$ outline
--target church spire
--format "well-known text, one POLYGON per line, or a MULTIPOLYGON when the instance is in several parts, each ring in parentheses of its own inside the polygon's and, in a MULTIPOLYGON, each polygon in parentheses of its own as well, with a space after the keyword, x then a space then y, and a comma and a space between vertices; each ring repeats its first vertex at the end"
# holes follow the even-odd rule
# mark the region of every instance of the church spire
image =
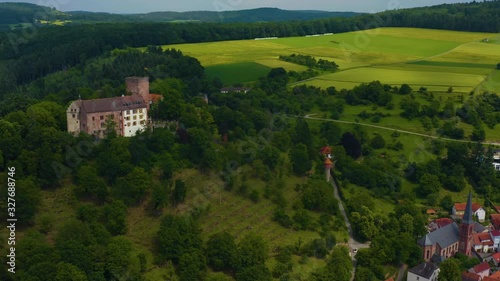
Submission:
POLYGON ((463 218, 462 223, 467 224, 473 224, 474 222, 473 218, 472 201, 472 192, 469 192, 468 200, 466 204, 466 207, 463 218))

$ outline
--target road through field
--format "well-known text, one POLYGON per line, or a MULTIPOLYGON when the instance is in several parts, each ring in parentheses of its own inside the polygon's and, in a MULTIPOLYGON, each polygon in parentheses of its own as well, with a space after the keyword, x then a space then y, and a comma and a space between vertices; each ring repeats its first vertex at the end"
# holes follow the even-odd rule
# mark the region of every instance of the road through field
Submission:
MULTIPOLYGON (((448 141, 462 142, 467 143, 475 143, 474 141, 464 140, 460 140, 424 134, 392 128, 369 124, 349 121, 345 121, 325 118, 311 117, 317 114, 308 114, 304 116, 296 116, 288 115, 296 118, 303 118, 313 120, 332 122, 347 124, 356 124, 362 126, 370 127, 375 128, 386 130, 395 131, 402 133, 408 134, 425 137, 435 139, 440 139, 448 141)), ((500 146, 500 142, 482 142, 482 144, 500 146)))

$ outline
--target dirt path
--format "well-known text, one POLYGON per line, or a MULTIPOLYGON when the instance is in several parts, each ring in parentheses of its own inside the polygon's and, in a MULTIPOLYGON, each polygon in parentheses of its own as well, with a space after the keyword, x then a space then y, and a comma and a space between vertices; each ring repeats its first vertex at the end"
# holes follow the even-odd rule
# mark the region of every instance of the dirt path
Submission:
MULTIPOLYGON (((313 120, 317 120, 331 122, 347 124, 356 124, 362 126, 370 127, 384 130, 395 131, 402 133, 419 136, 428 138, 445 140, 447 141, 451 141, 467 143, 475 143, 474 141, 464 140, 460 140, 448 138, 443 138, 443 137, 424 134, 409 131, 398 129, 369 124, 349 121, 345 121, 325 118, 311 117, 316 114, 307 114, 302 118, 313 120)), ((482 142, 482 144, 496 146, 500 146, 500 142, 482 142)), ((301 116, 293 116, 296 117, 303 117, 301 116)))

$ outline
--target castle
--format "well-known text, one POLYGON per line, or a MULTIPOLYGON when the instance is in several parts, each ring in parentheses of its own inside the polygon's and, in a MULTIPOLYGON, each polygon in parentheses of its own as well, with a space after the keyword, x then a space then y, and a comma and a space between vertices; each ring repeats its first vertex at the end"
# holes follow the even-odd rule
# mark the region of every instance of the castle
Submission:
POLYGON ((148 114, 150 106, 153 102, 161 99, 162 95, 150 94, 149 89, 149 77, 128 77, 125 79, 126 85, 126 91, 131 95, 124 95, 117 97, 88 100, 78 100, 71 102, 67 110, 67 124, 68 132, 77 135, 82 132, 101 138, 105 136, 106 131, 114 123, 114 128, 118 135, 126 137, 134 136, 138 132, 146 129, 149 121, 148 114))
POLYGON ((472 206, 472 193, 469 194, 463 218, 460 225, 454 222, 427 234, 418 240, 418 245, 422 248, 424 260, 429 261, 436 258, 448 258, 454 255, 458 252, 468 256, 472 256, 472 241, 474 224, 472 206))

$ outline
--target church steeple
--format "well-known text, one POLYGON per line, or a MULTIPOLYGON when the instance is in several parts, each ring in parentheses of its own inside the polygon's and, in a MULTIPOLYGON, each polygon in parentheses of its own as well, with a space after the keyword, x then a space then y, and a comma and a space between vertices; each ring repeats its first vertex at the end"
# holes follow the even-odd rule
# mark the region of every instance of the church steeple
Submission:
POLYGON ((473 224, 474 222, 473 218, 472 203, 472 194, 470 191, 469 194, 467 202, 466 207, 463 218, 462 223, 469 224, 473 224))
POLYGON ((472 207, 472 192, 470 192, 468 198, 464 215, 461 223, 459 229, 459 252, 467 256, 471 256, 472 252, 471 253, 473 228, 474 225, 472 207))

